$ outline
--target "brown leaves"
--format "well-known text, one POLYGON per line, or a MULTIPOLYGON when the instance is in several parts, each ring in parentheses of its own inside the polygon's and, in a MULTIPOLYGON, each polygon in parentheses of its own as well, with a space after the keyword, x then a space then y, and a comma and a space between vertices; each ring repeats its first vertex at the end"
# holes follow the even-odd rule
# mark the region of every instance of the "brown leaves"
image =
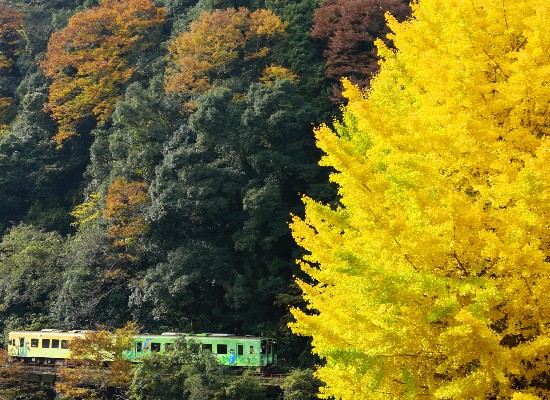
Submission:
POLYGON ((213 78, 227 73, 232 62, 240 59, 247 60, 265 57, 270 51, 270 43, 284 35, 285 25, 278 16, 268 10, 258 10, 251 13, 245 8, 218 10, 211 12, 203 12, 197 21, 192 22, 189 32, 183 32, 169 46, 170 57, 165 84, 166 92, 171 93, 176 92, 199 93, 208 89, 213 78))
POLYGON ((51 36, 45 60, 42 64, 46 75, 53 79, 50 89, 49 101, 45 107, 59 124, 59 132, 53 137, 59 144, 76 134, 79 123, 87 118, 94 117, 100 122, 109 118, 116 102, 121 99, 123 86, 133 74, 133 69, 128 63, 130 54, 147 46, 142 40, 145 31, 163 23, 165 16, 165 8, 157 8, 151 0, 103 0, 99 6, 76 14, 70 19, 67 27, 51 36))
POLYGON ((0 384, 7 385, 15 383, 19 381, 21 376, 22 370, 22 364, 13 360, 11 360, 6 350, 0 349, 0 384))

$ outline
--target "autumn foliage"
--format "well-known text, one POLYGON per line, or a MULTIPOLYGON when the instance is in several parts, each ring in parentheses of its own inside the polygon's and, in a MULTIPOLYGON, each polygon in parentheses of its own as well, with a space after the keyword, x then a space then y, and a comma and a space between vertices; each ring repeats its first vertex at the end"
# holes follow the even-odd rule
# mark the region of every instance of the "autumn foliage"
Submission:
POLYGON ((3 69, 9 69, 13 64, 14 58, 21 49, 20 49, 23 38, 20 31, 21 31, 24 20, 24 15, 7 5, 0 3, 0 72, 1 74, 3 69))
POLYGON ((0 383, 2 386, 15 384, 19 381, 22 373, 22 364, 11 359, 6 350, 0 348, 0 383))
POLYGON ((108 230, 109 236, 113 239, 116 246, 128 246, 133 244, 136 238, 142 235, 147 229, 147 224, 143 215, 142 211, 148 200, 147 193, 147 185, 142 182, 129 182, 119 177, 118 176, 110 187, 105 200, 106 204, 103 212, 103 216, 110 225, 108 230))
POLYGON ((129 62, 131 54, 143 49, 149 45, 142 40, 146 31, 163 23, 165 16, 165 8, 157 8, 151 0, 102 0, 99 6, 76 14, 70 19, 67 27, 51 35, 45 60, 42 64, 46 75, 52 79, 46 108, 59 125, 59 131, 53 138, 60 144, 77 133, 79 124, 87 118, 92 118, 103 121, 110 117, 116 102, 121 99, 124 85, 131 77, 134 71, 129 62))
POLYGON ((72 340, 69 345, 71 356, 66 365, 60 368, 58 374, 58 380, 55 386, 56 392, 68 398, 92 399, 98 398, 98 394, 104 392, 109 388, 125 388, 129 386, 132 372, 132 363, 125 356, 125 352, 132 348, 133 335, 137 334, 137 327, 135 323, 129 322, 124 327, 117 330, 113 333, 106 330, 95 331, 86 333, 83 337, 72 340))
MULTIPOLYGON (((314 25, 311 33, 314 38, 321 39, 326 42, 326 48, 324 54, 326 61, 326 76, 338 82, 344 77, 361 86, 367 86, 370 79, 378 69, 378 63, 379 59, 374 41, 378 38, 386 39, 389 30, 386 25, 385 13, 388 12, 400 21, 410 14, 409 1, 398 0, 325 0, 314 13, 314 25)), ((339 100, 341 91, 340 85, 336 85, 333 90, 339 100)))
POLYGON ((202 92, 209 88, 213 78, 222 76, 231 69, 231 63, 237 60, 247 61, 264 57, 269 54, 271 44, 285 34, 285 24, 272 11, 260 9, 251 13, 247 8, 219 10, 212 12, 203 12, 198 19, 191 24, 190 30, 179 35, 169 46, 170 56, 165 84, 167 93, 182 92, 202 92))
POLYGON ((331 179, 339 186, 340 203, 334 208, 306 198, 306 219, 295 218, 292 227, 295 239, 307 252, 300 264, 311 280, 298 280, 310 311, 295 310, 294 332, 313 337, 314 351, 327 362, 316 372, 323 381, 322 398, 355 399, 549 399, 550 359, 550 128, 549 100, 550 36, 546 34, 550 11, 544 0, 517 2, 420 0, 414 7, 414 19, 403 23, 390 20, 396 52, 378 42, 384 61, 368 92, 347 82, 344 94, 349 102, 334 130, 324 125, 315 131, 319 146, 325 153, 321 163, 336 170, 331 179))
POLYGON ((0 399, 5 400, 18 399, 23 398, 24 394, 31 395, 35 399, 45 399, 50 398, 45 391, 43 386, 40 386, 34 382, 26 382, 22 379, 27 373, 22 362, 9 356, 7 351, 3 349, 0 349, 0 399))

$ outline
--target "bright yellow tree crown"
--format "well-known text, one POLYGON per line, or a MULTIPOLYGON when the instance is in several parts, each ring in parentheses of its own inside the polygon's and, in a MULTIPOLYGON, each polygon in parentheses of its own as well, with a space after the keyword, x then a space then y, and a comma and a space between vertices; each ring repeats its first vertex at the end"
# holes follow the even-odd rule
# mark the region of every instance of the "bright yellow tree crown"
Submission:
POLYGON ((314 349, 326 362, 316 373, 325 383, 321 396, 348 400, 414 398, 464 399, 509 398, 547 398, 550 348, 550 145, 550 119, 548 108, 550 97, 550 35, 546 34, 550 16, 548 4, 543 0, 503 1, 420 0, 414 7, 413 18, 400 24, 389 18, 395 52, 378 43, 384 60, 367 93, 345 82, 348 103, 334 130, 324 125, 315 131, 319 146, 326 153, 320 164, 336 169, 330 179, 338 185, 341 204, 335 209, 305 197, 306 218, 294 218, 292 229, 296 241, 308 252, 299 263, 310 279, 298 281, 310 311, 292 310, 297 322, 290 325, 295 333, 312 337, 314 349))

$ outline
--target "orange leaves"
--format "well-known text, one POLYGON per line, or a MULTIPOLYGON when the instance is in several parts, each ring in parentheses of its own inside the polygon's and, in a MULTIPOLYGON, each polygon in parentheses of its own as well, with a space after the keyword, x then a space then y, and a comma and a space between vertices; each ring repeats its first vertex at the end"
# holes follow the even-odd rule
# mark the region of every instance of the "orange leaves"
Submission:
POLYGON ((270 51, 270 44, 272 40, 284 36, 286 25, 279 17, 269 10, 259 9, 250 14, 249 29, 245 34, 247 40, 250 47, 248 52, 245 55, 245 59, 260 58, 265 57, 270 51))
POLYGON ((120 178, 116 178, 110 188, 106 197, 106 204, 103 216, 110 224, 108 231, 116 246, 125 246, 132 245, 137 237, 145 233, 147 229, 147 224, 142 214, 142 210, 148 201, 147 192, 147 184, 140 182, 128 182, 120 178))
POLYGON ((189 32, 183 32, 169 46, 170 57, 165 84, 167 93, 178 92, 194 93, 207 90, 212 79, 227 72, 230 68, 230 63, 239 59, 249 60, 266 56, 270 50, 268 45, 271 41, 284 35, 285 24, 275 14, 268 10, 258 10, 252 13, 246 8, 235 9, 217 10, 211 13, 203 12, 197 21, 192 23, 189 32))
POLYGON ((123 85, 132 77, 133 70, 129 63, 129 57, 131 53, 146 47, 142 40, 144 32, 163 23, 165 16, 165 8, 157 8, 151 0, 103 0, 99 6, 76 14, 70 19, 67 27, 51 36, 45 60, 42 64, 46 75, 53 79, 50 89, 49 100, 45 108, 50 111, 53 117, 59 124, 59 133, 53 137, 59 144, 77 133, 78 124, 87 118, 93 117, 100 121, 109 118, 116 102, 121 98, 123 85))
POLYGON ((127 359, 125 352, 131 349, 133 336, 137 333, 137 325, 133 322, 128 322, 125 326, 114 333, 104 330, 86 333, 83 337, 77 338, 71 341, 69 346, 71 351, 70 366, 65 366, 59 369, 57 381, 55 387, 56 391, 64 397, 94 398, 109 387, 128 387, 132 372, 132 363, 127 359), (94 385, 94 390, 89 386, 94 385))
POLYGON ((255 11, 250 15, 249 30, 248 37, 264 35, 267 37, 273 37, 284 34, 285 28, 285 23, 282 22, 279 17, 269 10, 260 9, 255 11))

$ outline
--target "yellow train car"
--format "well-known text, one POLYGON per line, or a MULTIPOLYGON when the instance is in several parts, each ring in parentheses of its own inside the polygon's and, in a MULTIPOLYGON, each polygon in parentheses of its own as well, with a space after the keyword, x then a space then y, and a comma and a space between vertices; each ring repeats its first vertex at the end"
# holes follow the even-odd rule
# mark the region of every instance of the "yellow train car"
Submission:
POLYGON ((9 333, 8 340, 8 355, 19 358, 27 362, 42 364, 62 365, 66 359, 70 357, 69 345, 70 341, 78 337, 84 337, 87 331, 80 330, 68 331, 64 331, 52 329, 44 329, 40 331, 14 331, 9 333))

